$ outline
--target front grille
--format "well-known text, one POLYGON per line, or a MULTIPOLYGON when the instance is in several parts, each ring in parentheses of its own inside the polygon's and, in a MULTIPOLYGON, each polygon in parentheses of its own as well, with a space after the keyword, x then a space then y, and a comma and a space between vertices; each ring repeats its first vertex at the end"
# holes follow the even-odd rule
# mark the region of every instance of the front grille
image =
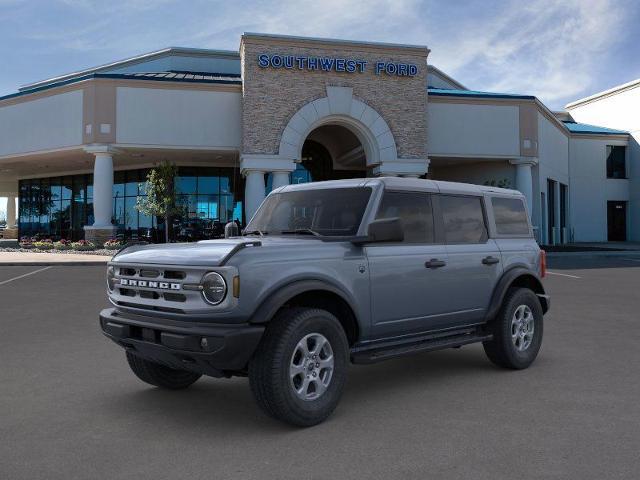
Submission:
POLYGON ((165 267, 153 265, 121 265, 116 267, 115 287, 109 296, 116 305, 141 309, 177 313, 183 313, 201 311, 208 308, 199 290, 188 290, 183 288, 184 284, 199 284, 204 274, 211 269, 204 267, 181 267, 169 266, 165 267), (124 280, 127 284, 120 284, 124 280))

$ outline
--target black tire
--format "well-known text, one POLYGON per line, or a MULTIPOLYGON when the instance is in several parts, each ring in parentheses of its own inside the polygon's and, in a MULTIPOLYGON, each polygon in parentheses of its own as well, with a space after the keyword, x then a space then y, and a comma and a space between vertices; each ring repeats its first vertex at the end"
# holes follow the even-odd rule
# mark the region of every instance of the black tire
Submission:
MULTIPOLYGON (((268 325, 264 336, 249 364, 249 377, 251 389, 258 404, 265 413, 273 418, 296 426, 307 427, 321 423, 333 412, 339 401, 346 381, 348 358, 348 342, 343 328, 335 316, 324 310, 312 308, 292 308, 282 310, 268 325), (329 342, 333 355, 333 371, 325 391, 317 398, 311 400, 299 398, 294 388, 295 381, 290 376, 290 366, 301 341, 307 336, 319 334, 329 342)), ((318 371, 318 378, 327 372, 318 371)))
POLYGON ((127 350, 126 357, 130 368, 139 379, 151 385, 162 388, 175 390, 187 388, 199 379, 202 375, 195 373, 182 370, 173 369, 163 365, 146 360, 128 351, 127 350))
POLYGON ((543 334, 543 311, 539 300, 534 292, 526 288, 510 288, 505 296, 502 307, 495 319, 489 325, 488 332, 493 334, 493 340, 483 342, 484 351, 492 363, 500 367, 512 369, 523 369, 529 367, 537 356, 541 346, 543 334), (526 306, 532 312, 534 329, 532 337, 528 346, 522 350, 518 349, 512 339, 512 320, 516 311, 521 306, 526 306))

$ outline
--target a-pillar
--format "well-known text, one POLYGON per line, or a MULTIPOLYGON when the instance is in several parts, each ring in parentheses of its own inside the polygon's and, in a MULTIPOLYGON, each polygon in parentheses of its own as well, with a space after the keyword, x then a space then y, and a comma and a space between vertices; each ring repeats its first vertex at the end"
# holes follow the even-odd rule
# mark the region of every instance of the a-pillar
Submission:
POLYGON ((114 178, 113 161, 113 157, 116 152, 113 148, 107 145, 98 145, 85 147, 86 152, 94 155, 93 196, 94 223, 84 227, 85 233, 85 239, 101 246, 105 241, 115 236, 116 228, 112 225, 113 207, 113 182, 114 178))
POLYGON ((521 158, 510 160, 511 164, 516 166, 516 189, 520 191, 524 195, 526 202, 529 214, 531 217, 533 204, 533 178, 532 167, 538 163, 537 157, 522 157, 521 158))

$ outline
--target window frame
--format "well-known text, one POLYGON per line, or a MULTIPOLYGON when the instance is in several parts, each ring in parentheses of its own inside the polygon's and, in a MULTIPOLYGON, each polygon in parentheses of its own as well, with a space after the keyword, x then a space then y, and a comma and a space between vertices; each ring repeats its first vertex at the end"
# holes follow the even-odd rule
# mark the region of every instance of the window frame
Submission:
POLYGON ((605 178, 608 180, 629 180, 628 153, 628 149, 626 145, 621 145, 607 144, 605 147, 605 178), (624 163, 624 175, 621 177, 609 176, 609 149, 613 149, 615 148, 622 148, 624 151, 623 159, 624 163))
MULTIPOLYGON (((441 192, 435 195, 437 198, 437 217, 439 225, 436 230, 440 230, 442 243, 446 245, 486 245, 492 237, 492 233, 489 229, 490 225, 489 218, 487 213, 486 196, 482 194, 477 195, 471 194, 464 194, 441 192), (485 237, 483 241, 458 243, 448 242, 446 238, 446 231, 442 206, 440 202, 443 196, 454 197, 471 198, 478 199, 480 203, 484 225, 485 237)), ((434 209, 434 215, 436 212, 435 207, 434 209)))
POLYGON ((489 237, 500 239, 519 238, 534 238, 533 229, 530 216, 527 207, 526 202, 523 197, 511 195, 492 194, 485 197, 491 214, 491 226, 492 232, 489 237), (498 225, 497 227, 495 212, 493 208, 493 198, 498 198, 518 200, 522 202, 524 206, 527 220, 528 230, 528 234, 502 234, 498 232, 498 225))
POLYGON ((413 194, 424 195, 428 197, 431 203, 431 211, 433 231, 433 242, 408 242, 404 241, 400 242, 387 242, 379 245, 441 245, 443 244, 441 236, 439 234, 439 230, 436 215, 435 202, 434 197, 437 196, 437 192, 414 190, 390 189, 384 188, 376 207, 375 212, 371 221, 378 219, 378 214, 383 204, 384 196, 388 193, 401 194, 408 195, 413 194))

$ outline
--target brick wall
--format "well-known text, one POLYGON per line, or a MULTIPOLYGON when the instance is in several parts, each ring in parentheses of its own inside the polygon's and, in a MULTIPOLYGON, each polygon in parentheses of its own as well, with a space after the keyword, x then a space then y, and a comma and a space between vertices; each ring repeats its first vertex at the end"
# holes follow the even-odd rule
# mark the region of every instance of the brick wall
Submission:
POLYGON ((290 118, 302 107, 309 102, 326 96, 326 86, 343 86, 352 87, 354 97, 364 102, 379 113, 387 121, 395 140, 399 158, 426 158, 427 59, 428 50, 402 47, 374 47, 347 42, 343 44, 325 43, 293 39, 275 41, 268 37, 244 36, 241 46, 241 52, 243 80, 243 117, 242 150, 244 154, 277 154, 282 133, 290 118), (263 68, 258 65, 258 56, 263 53, 268 54, 359 59, 367 61, 366 71, 362 73, 331 72, 280 68, 263 68), (418 68, 416 76, 390 76, 384 73, 375 75, 375 63, 379 61, 415 64, 418 68))

